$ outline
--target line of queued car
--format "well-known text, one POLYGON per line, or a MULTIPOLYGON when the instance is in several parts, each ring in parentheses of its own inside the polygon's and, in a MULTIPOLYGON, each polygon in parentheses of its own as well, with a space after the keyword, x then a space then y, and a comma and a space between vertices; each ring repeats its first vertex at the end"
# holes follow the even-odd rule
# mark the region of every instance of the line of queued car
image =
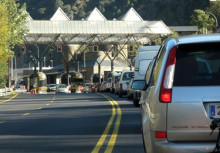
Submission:
MULTIPOLYGON (((161 46, 156 56, 149 65, 142 83, 142 87, 135 87, 135 90, 139 90, 141 94, 140 102, 141 112, 142 132, 145 152, 150 153, 210 153, 219 152, 220 130, 220 57, 220 34, 213 34, 211 35, 203 35, 187 36, 167 39, 161 46)), ((134 81, 132 86, 134 86, 138 80, 134 81)))
MULTIPOLYGON (((146 61, 140 58, 136 59, 136 63, 142 63, 135 67, 135 71, 124 71, 120 74, 114 75, 101 83, 85 86, 87 92, 101 92, 106 91, 114 93, 120 97, 127 95, 128 99, 133 99, 136 106, 140 105, 142 132, 145 152, 150 153, 202 153, 219 152, 220 132, 220 46, 220 34, 215 34, 211 35, 205 35, 189 36, 167 39, 154 53, 148 52, 151 60, 140 54, 141 57, 145 57, 146 61)), ((149 49, 149 47, 144 48, 149 49)))
POLYGON ((47 92, 51 92, 62 93, 70 93, 69 87, 64 84, 48 84, 47 87, 47 92))
MULTIPOLYGON (((119 95, 120 98, 127 92, 128 98, 138 99, 138 103, 133 103, 140 105, 142 132, 145 152, 150 153, 212 153, 220 151, 219 143, 220 141, 220 76, 220 34, 213 34, 211 35, 199 35, 174 38, 167 39, 160 47, 156 54, 147 64, 145 62, 145 69, 141 78, 131 77, 134 72, 123 72, 115 85, 114 93, 119 95)), ((141 69, 135 67, 135 72, 141 69)))

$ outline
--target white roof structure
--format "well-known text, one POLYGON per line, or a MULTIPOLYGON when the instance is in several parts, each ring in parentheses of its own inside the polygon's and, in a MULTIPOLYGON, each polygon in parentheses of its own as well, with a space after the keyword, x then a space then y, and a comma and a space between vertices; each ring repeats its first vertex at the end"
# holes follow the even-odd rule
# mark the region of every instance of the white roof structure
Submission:
POLYGON ((143 21, 143 20, 139 14, 132 8, 131 7, 128 11, 122 18, 123 21, 143 21))
POLYGON ((50 20, 53 21, 66 21, 71 20, 69 18, 60 7, 59 7, 55 13, 50 20))
POLYGON ((101 12, 95 7, 94 9, 86 19, 88 21, 106 21, 107 20, 101 12))
POLYGON ((33 20, 31 16, 28 14, 27 20, 29 21, 33 20))
POLYGON ((59 37, 58 41, 64 41, 70 44, 78 43, 85 43, 91 38, 93 39, 93 43, 97 43, 101 41, 103 44, 118 43, 123 43, 128 40, 130 44, 137 43, 144 44, 148 42, 150 37, 154 36, 168 35, 172 33, 168 27, 161 21, 145 21, 138 15, 136 11, 132 8, 126 13, 122 20, 107 20, 97 8, 93 10, 86 20, 69 20, 68 16, 63 12, 61 8, 59 8, 50 20, 29 20, 27 24, 29 31, 26 37, 26 40, 31 43, 48 43, 52 42, 55 36, 59 37))

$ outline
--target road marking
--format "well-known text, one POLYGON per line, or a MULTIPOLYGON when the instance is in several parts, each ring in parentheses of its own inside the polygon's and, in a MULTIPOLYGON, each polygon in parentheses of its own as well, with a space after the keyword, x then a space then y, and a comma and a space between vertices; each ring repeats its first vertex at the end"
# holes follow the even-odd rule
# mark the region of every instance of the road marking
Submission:
MULTIPOLYGON (((50 102, 53 103, 55 99, 55 94, 50 102)), ((41 110, 44 109, 42 108, 44 107, 40 107, 36 109, 41 110)), ((44 105, 49 106, 52 104, 49 103, 44 105)))
POLYGON ((108 102, 112 105, 112 114, 110 119, 104 131, 96 145, 92 152, 93 153, 97 153, 101 150, 100 149, 104 143, 107 136, 111 127, 113 121, 116 114, 114 103, 111 101, 108 102))
POLYGON ((0 104, 5 103, 13 99, 19 95, 17 94, 15 95, 9 99, 5 100, 0 102, 0 104))
POLYGON ((116 120, 114 129, 109 141, 106 149, 104 153, 111 153, 116 142, 117 138, 120 125, 121 119, 121 115, 122 115, 120 107, 118 103, 110 97, 108 98, 112 100, 113 100, 114 103, 117 107, 117 111, 118 115, 116 120))
POLYGON ((121 110, 119 105, 115 100, 108 96, 107 95, 99 94, 106 98, 112 106, 112 115, 105 129, 105 130, 99 140, 92 152, 93 153, 99 153, 100 149, 103 145, 108 134, 114 119, 117 112, 117 117, 117 118, 115 122, 114 127, 113 133, 112 133, 107 146, 104 153, 111 153, 116 142, 119 129, 121 120, 121 110), (116 108, 117 106, 117 111, 116 110, 115 106, 116 108))
POLYGON ((4 121, 0 121, 0 124, 6 123, 4 121))
POLYGON ((23 114, 23 116, 31 115, 29 114, 31 113, 27 113, 23 114))

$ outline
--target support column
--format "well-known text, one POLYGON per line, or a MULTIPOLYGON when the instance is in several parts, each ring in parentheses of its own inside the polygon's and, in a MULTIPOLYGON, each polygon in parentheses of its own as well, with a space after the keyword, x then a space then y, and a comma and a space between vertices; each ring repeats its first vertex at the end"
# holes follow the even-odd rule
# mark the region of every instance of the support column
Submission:
POLYGON ((66 63, 66 67, 67 77, 67 86, 69 86, 69 63, 66 63))
POLYGON ((39 72, 42 72, 42 60, 39 60, 39 72))
POLYGON ((98 64, 98 71, 99 79, 99 83, 101 83, 101 64, 98 64))
POLYGON ((114 60, 111 60, 111 72, 115 71, 114 70, 114 60))
POLYGON ((132 71, 132 64, 130 64, 130 71, 132 71))

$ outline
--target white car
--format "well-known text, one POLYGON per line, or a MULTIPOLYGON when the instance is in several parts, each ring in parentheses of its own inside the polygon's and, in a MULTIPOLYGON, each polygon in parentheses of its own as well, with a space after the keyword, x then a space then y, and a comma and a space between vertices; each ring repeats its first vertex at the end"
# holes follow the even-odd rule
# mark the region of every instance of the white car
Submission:
POLYGON ((68 88, 65 84, 58 84, 56 87, 56 92, 59 93, 70 93, 69 89, 68 88))
POLYGON ((134 71, 123 71, 121 75, 118 83, 119 85, 119 92, 118 90, 119 97, 122 97, 122 95, 126 95, 127 93, 127 88, 130 80, 134 74, 134 71))
POLYGON ((48 84, 47 89, 48 92, 52 91, 56 91, 56 84, 48 84))
POLYGON ((111 87, 112 82, 112 78, 108 78, 106 85, 106 91, 109 92, 111 87))
POLYGON ((120 77, 120 74, 116 74, 112 75, 112 81, 111 79, 112 83, 111 81, 110 93, 114 93, 116 89, 116 85, 120 77))

